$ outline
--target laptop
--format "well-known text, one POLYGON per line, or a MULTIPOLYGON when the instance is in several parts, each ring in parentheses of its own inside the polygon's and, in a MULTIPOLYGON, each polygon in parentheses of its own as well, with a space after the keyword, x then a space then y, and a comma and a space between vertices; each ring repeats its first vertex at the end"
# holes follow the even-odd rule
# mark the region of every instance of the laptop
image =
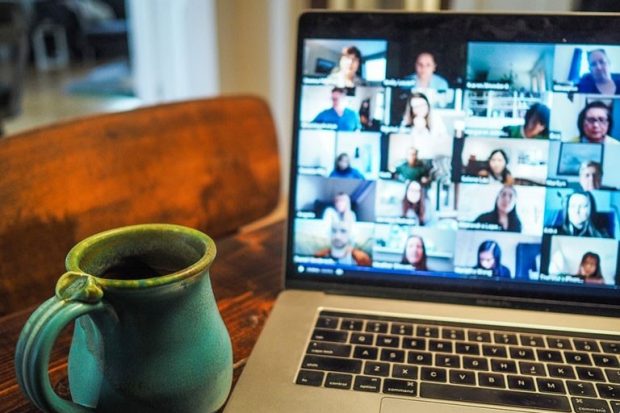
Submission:
POLYGON ((298 31, 291 178, 285 261, 285 290, 281 293, 227 405, 226 412, 548 412, 620 412, 620 171, 620 16, 607 14, 525 15, 509 14, 312 13, 300 17, 298 31))

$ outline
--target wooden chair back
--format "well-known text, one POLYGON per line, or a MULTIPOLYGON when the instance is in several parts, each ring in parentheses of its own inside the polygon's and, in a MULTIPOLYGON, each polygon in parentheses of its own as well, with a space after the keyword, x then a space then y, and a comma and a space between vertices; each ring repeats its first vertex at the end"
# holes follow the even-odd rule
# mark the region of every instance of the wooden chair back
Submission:
POLYGON ((275 128, 269 109, 263 101, 252 97, 222 97, 141 108, 136 110, 79 119, 34 130, 0 140, 0 315, 40 302, 53 293, 56 279, 64 272, 64 258, 71 247, 81 239, 106 229, 139 223, 160 222, 180 224, 200 229, 215 238, 233 233, 242 226, 264 216, 274 209, 279 199, 279 160, 275 128))

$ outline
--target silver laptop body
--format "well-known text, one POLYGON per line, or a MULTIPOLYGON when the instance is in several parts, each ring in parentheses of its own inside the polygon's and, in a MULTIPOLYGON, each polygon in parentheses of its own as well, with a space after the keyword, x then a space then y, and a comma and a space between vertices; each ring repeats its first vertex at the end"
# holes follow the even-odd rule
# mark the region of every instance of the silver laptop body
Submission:
POLYGON ((619 275, 620 201, 620 73, 619 15, 510 15, 352 13, 306 13, 299 23, 292 167, 285 265, 285 285, 225 409, 229 412, 510 412, 515 411, 620 412, 620 279, 619 275))

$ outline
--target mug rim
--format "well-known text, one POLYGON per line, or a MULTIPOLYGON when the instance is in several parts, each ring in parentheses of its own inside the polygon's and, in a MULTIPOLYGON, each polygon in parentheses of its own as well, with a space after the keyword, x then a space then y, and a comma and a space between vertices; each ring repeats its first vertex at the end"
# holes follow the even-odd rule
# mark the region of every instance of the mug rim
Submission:
POLYGON ((154 287, 166 285, 190 278, 202 272, 211 265, 216 255, 216 247, 213 239, 201 231, 181 225, 161 223, 150 223, 125 226, 108 230, 94 234, 77 243, 68 253, 65 262, 66 269, 70 272, 78 272, 93 278, 100 287, 118 289, 131 289, 143 287, 154 287), (197 238, 205 247, 205 252, 199 259, 190 265, 178 271, 157 277, 129 279, 103 278, 83 270, 80 266, 80 260, 91 247, 104 240, 123 234, 137 232, 169 232, 186 235, 197 238))

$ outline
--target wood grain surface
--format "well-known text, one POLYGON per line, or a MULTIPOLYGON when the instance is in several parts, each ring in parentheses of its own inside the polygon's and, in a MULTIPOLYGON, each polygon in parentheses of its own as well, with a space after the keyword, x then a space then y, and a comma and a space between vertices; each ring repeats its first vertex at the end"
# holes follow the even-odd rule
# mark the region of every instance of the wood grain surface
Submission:
MULTIPOLYGON (((233 383, 236 382, 264 324, 282 284, 281 279, 283 238, 284 226, 281 221, 264 227, 223 239, 217 242, 218 254, 211 270, 211 280, 220 311, 231 336, 235 365, 233 383)), ((23 395, 16 382, 13 360, 16 343, 21 330, 34 307, 30 307, 0 318, 0 412, 6 413, 27 412, 38 411, 23 395)), ((51 356, 49 369, 51 381, 59 394, 68 397, 67 360, 72 331, 69 327, 58 340, 51 356)))
POLYGON ((103 230, 126 225, 154 222, 175 223, 199 229, 215 238, 232 233, 242 226, 268 214, 277 204, 279 197, 279 163, 276 133, 269 109, 262 100, 250 97, 223 97, 147 107, 131 111, 84 118, 0 139, 0 271, 0 316, 40 302, 52 292, 56 281, 64 271, 64 259, 70 248, 83 238, 103 230))

